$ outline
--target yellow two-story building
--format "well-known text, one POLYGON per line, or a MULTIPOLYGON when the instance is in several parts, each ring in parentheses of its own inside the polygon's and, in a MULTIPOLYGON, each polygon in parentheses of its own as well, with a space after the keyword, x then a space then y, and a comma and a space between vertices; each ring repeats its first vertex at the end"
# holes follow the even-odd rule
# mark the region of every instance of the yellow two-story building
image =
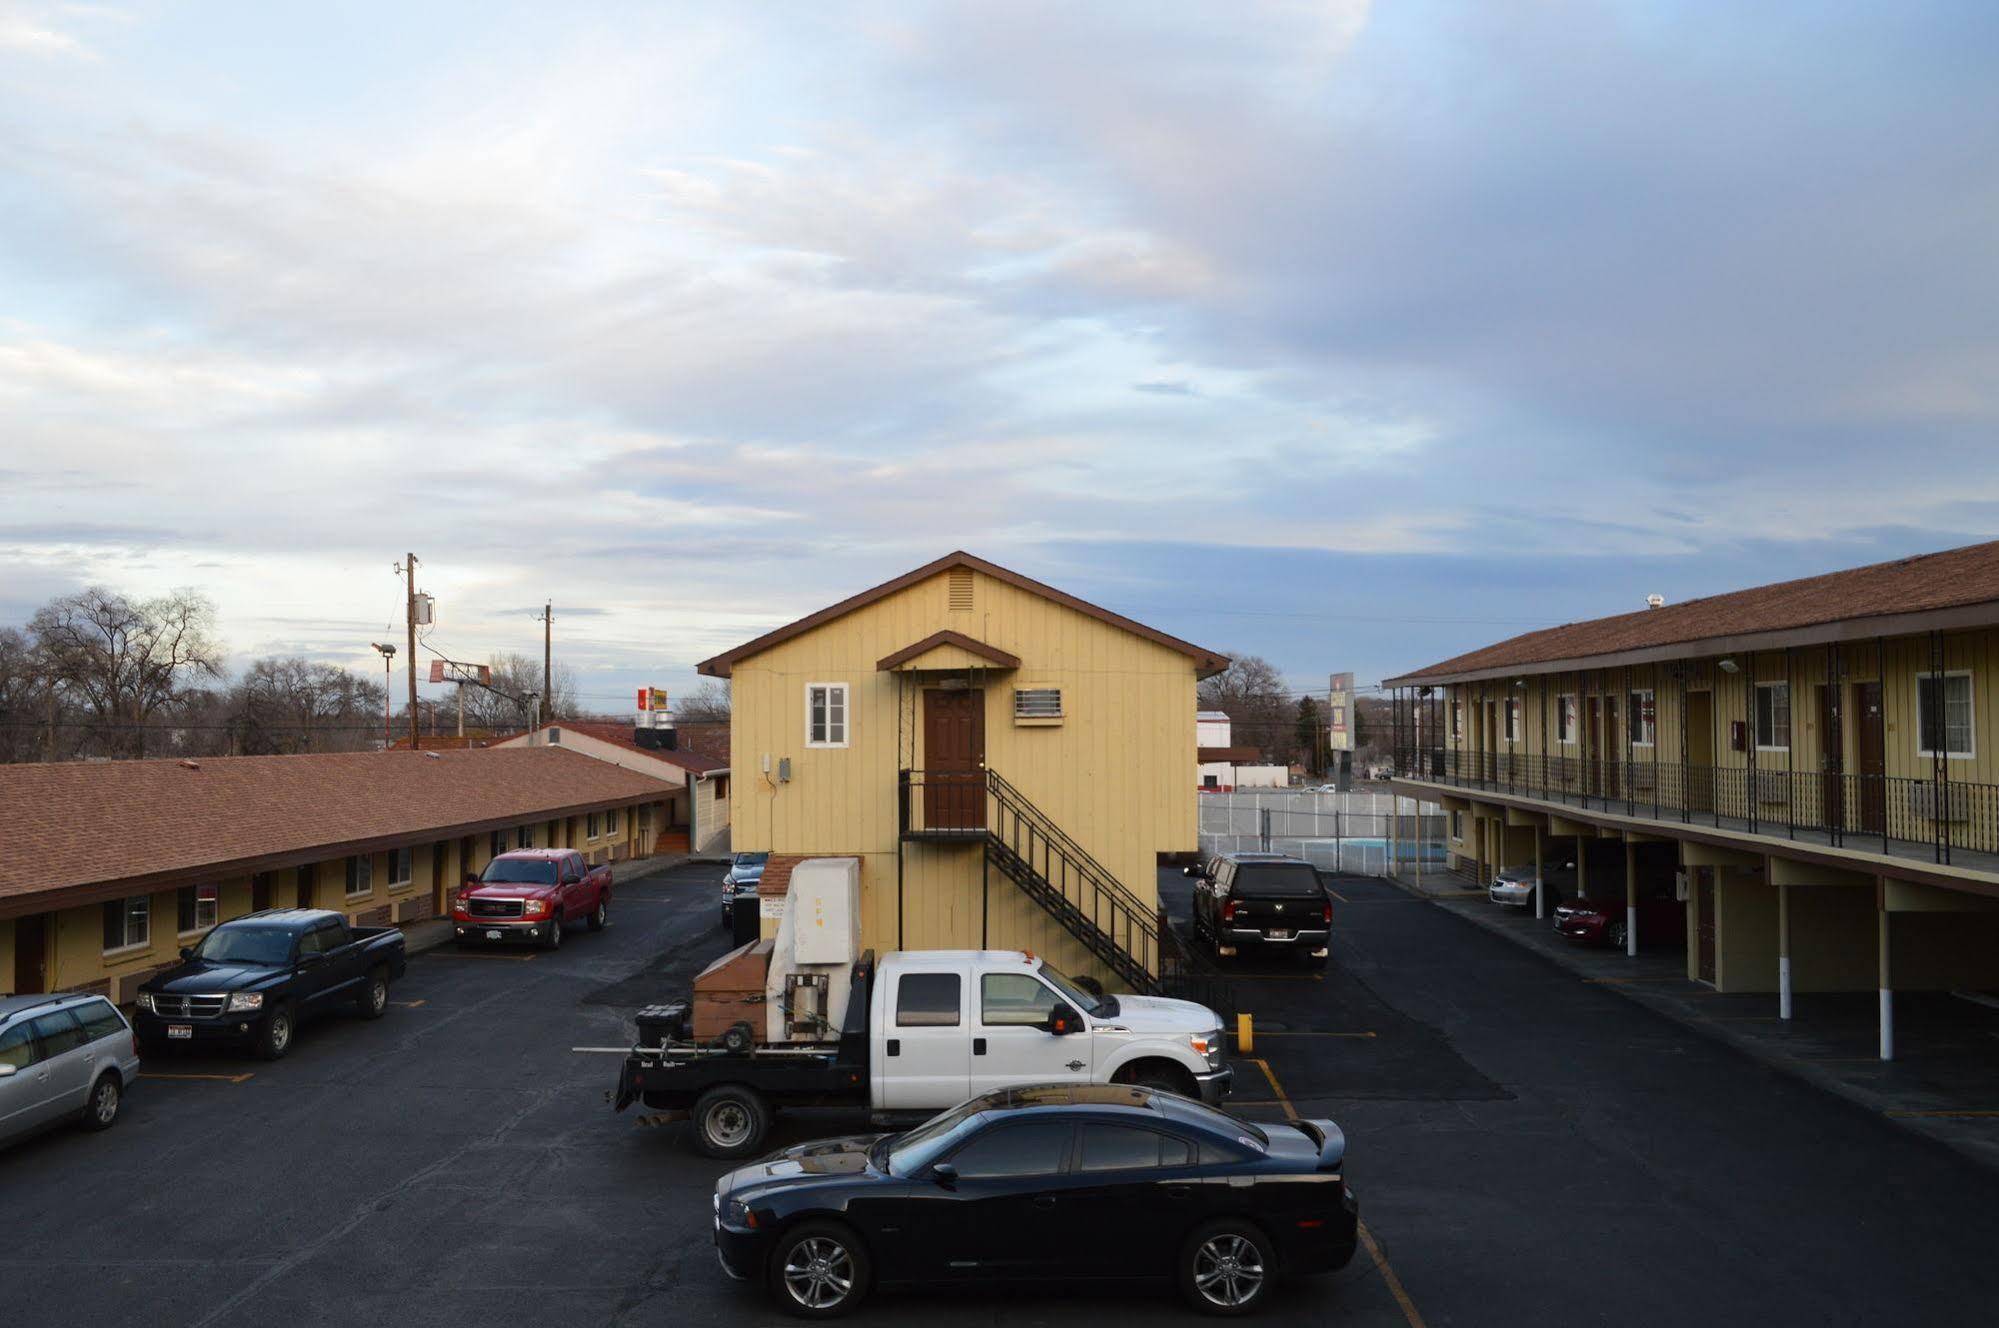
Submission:
POLYGON ((1450 856, 1486 880, 1499 867, 1536 863, 1545 879, 1574 862, 1574 890, 1625 904, 1616 939, 1637 953, 1641 903, 1680 902, 1678 926, 1643 943, 1685 945, 1688 976, 1728 992, 1773 992, 1786 1019, 1797 991, 1878 991, 1882 1056, 1892 1056, 1894 991, 1999 988, 1999 574, 1999 541, 1531 632, 1386 681, 1394 696, 1398 784, 1448 810, 1450 856))
POLYGON ((1197 851, 1194 726, 1196 682, 1227 666, 1223 657, 968 554, 953 553, 701 663, 700 672, 732 681, 732 822, 735 848, 771 852, 765 892, 779 893, 797 859, 852 856, 860 861, 864 943, 877 948, 1030 948, 1062 966, 1131 988, 1151 986, 1164 965, 1155 880, 1161 856, 1197 851))

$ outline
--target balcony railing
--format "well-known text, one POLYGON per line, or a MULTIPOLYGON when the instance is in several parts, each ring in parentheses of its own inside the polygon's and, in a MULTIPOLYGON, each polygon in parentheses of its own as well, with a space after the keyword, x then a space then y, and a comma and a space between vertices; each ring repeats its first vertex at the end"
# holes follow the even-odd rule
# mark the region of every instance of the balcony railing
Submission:
POLYGON ((1588 809, 1859 847, 1877 844, 1884 854, 1897 845, 1931 849, 1937 862, 1949 863, 1952 850, 1999 854, 1999 785, 1770 767, 1709 766, 1540 755, 1510 755, 1502 751, 1406 749, 1398 753, 1397 768, 1411 777, 1460 787, 1554 801, 1588 809))

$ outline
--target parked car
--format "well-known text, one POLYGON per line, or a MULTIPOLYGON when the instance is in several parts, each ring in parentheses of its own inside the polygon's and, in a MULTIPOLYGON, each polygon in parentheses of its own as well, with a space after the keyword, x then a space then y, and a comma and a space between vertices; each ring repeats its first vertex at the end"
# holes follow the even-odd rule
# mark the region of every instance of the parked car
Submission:
POLYGON ((1197 938, 1206 938, 1218 961, 1247 949, 1284 950, 1303 956, 1310 965, 1323 968, 1328 955, 1332 915, 1331 900, 1311 863, 1279 854, 1240 852, 1221 855, 1200 866, 1185 868, 1185 874, 1196 881, 1193 899, 1193 923, 1197 938))
MULTIPOLYGON (((1621 891, 1614 899, 1576 898, 1554 908, 1554 929, 1562 935, 1580 943, 1624 949, 1628 938, 1627 903, 1621 891)), ((1641 884, 1638 900, 1638 932, 1641 942, 1666 936, 1672 945, 1684 945, 1686 921, 1685 905, 1676 898, 1672 883, 1641 884)))
POLYGON ((124 1094, 135 1081, 141 1067, 134 1031, 115 1007, 102 996, 83 994, 27 995, 0 998, 0 1144, 8 1144, 52 1125, 75 1121, 90 1130, 105 1130, 117 1121, 124 1094))
POLYGON ((738 1280, 762 1281, 778 1306, 800 1317, 827 1318, 851 1311, 877 1286, 1005 1279, 1171 1279, 1194 1308, 1221 1315, 1243 1315, 1263 1303, 1278 1275, 1315 1275, 1343 1268, 1356 1248, 1358 1203, 1344 1180, 1345 1136, 1331 1120, 1253 1125, 1177 1095, 1137 1087, 1062 1084, 1003 1089, 972 1098, 904 1134, 837 1138, 797 1146, 721 1177, 713 1197, 715 1242, 723 1270, 738 1280))
POLYGON ((601 931, 607 924, 613 884, 609 865, 589 866, 579 851, 564 849, 522 849, 496 856, 478 877, 469 877, 454 895, 451 914, 455 941, 461 946, 489 943, 527 942, 552 950, 561 947, 566 927, 585 923, 591 931, 601 931))
MULTIPOLYGON (((1502 868, 1488 887, 1488 898, 1496 904, 1528 908, 1533 907, 1537 872, 1532 863, 1502 868)), ((1558 864, 1544 864, 1543 873, 1547 904, 1552 907, 1573 888, 1575 880, 1575 862, 1569 861, 1558 864)))
POLYGON ((838 1037, 815 1045, 750 1046, 700 1045, 668 1031, 663 1039, 645 1036, 626 1059, 613 1100, 618 1111, 641 1099, 648 1108, 691 1117, 690 1143, 708 1157, 741 1158, 760 1152, 776 1111, 788 1107, 851 1107, 858 1115, 923 1117, 974 1094, 1018 1083, 1127 1083, 1168 1089, 1214 1103, 1229 1094, 1232 1082, 1220 1016, 1203 1005, 1170 998, 1096 991, 1034 956, 1018 951, 911 951, 889 953, 876 968, 872 951, 850 967, 838 1037))
POLYGON ((722 888, 721 921, 725 929, 733 926, 733 910, 738 901, 744 901, 747 907, 756 908, 757 891, 769 854, 763 851, 746 851, 736 853, 723 879, 722 888))
POLYGON ((154 1051, 175 1043, 247 1045, 258 1057, 272 1061, 289 1053, 302 1021, 344 1007, 372 1020, 386 1012, 389 985, 403 976, 406 968, 405 937, 395 928, 350 927, 343 914, 327 910, 290 908, 260 911, 223 923, 180 954, 183 962, 148 979, 138 992, 134 1022, 141 1046, 154 1051))

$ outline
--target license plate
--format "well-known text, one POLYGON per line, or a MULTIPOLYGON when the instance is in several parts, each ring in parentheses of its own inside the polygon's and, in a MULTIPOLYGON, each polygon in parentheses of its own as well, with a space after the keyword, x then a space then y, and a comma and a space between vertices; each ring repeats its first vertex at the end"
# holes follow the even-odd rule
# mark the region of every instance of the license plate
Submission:
POLYGON ((192 1027, 188 1025, 169 1025, 166 1031, 169 1039, 192 1039, 192 1027))
POLYGON ((498 930, 489 930, 485 931, 485 939, 492 940, 500 940, 503 934, 498 930))
POLYGON ((1288 940, 1292 938, 1293 932, 1289 929, 1271 929, 1266 933, 1268 939, 1275 940, 1288 940))

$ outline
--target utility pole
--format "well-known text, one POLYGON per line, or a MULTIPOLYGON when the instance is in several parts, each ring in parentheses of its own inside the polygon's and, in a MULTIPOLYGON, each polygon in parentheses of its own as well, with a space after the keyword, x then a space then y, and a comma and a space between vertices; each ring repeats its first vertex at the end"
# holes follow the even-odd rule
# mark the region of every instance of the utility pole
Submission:
POLYGON ((420 731, 417 704, 416 653, 416 593, 414 587, 414 576, 417 560, 413 553, 407 553, 405 563, 399 570, 406 576, 407 677, 408 681, 409 729, 412 750, 420 749, 420 731))
POLYGON ((544 674, 542 696, 547 704, 552 719, 552 600, 545 601, 544 613, 540 616, 544 626, 544 674))

